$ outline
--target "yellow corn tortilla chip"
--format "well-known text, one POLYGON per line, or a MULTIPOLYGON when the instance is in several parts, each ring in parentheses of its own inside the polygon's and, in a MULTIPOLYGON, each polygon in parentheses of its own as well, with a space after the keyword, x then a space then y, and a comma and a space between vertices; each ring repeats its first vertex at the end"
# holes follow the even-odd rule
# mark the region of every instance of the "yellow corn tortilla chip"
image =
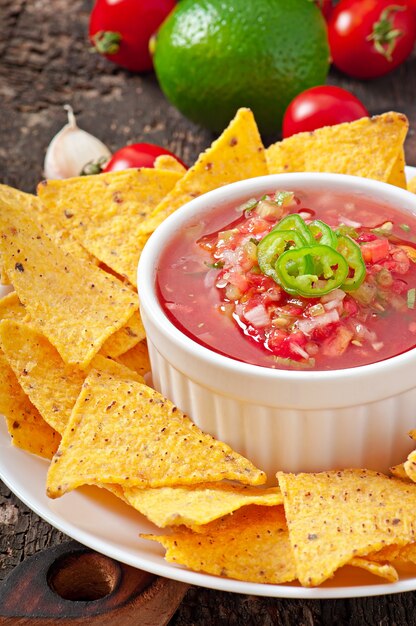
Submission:
POLYGON ((140 229, 142 233, 149 235, 169 215, 181 206, 204 193, 229 183, 253 177, 264 175, 268 173, 264 149, 252 111, 246 108, 241 108, 229 125, 205 152, 201 153, 197 161, 177 183, 171 192, 164 198, 147 219, 142 222, 140 229))
POLYGON ((389 582, 397 582, 399 578, 397 571, 391 564, 385 563, 378 563, 362 557, 354 557, 348 564, 365 570, 374 575, 385 579, 389 582))
MULTIPOLYGON (((20 322, 9 320, 3 320, 0 324, 0 343, 9 364, 13 370, 22 388, 45 420, 53 429, 62 434, 66 428, 71 412, 79 394, 86 376, 86 372, 74 366, 65 364, 58 352, 45 337, 28 325, 20 322)), ((98 369, 139 381, 143 380, 139 375, 122 365, 97 354, 90 365, 98 369)))
POLYGON ((410 179, 407 185, 407 188, 410 192, 415 193, 416 193, 416 176, 414 176, 414 177, 410 179))
POLYGON ((124 495, 128 503, 143 514, 156 525, 160 527, 184 525, 196 531, 199 527, 231 513, 244 506, 255 504, 265 506, 275 506, 283 503, 279 487, 261 488, 219 483, 209 483, 198 485, 163 487, 155 489, 125 488, 124 495))
POLYGON ((362 118, 353 122, 320 128, 310 133, 299 133, 272 145, 266 151, 269 173, 294 172, 328 172, 355 175, 387 182, 394 173, 398 158, 402 149, 408 128, 407 118, 402 114, 391 112, 370 118, 362 118))
POLYGON ((8 294, 0 299, 0 320, 6 319, 19 320, 24 321, 30 318, 24 306, 20 301, 15 291, 8 294))
POLYGON ((94 265, 75 257, 52 242, 37 222, 16 206, 0 202, 0 247, 5 270, 11 281, 20 300, 26 308, 34 325, 45 335, 58 350, 65 362, 86 367, 108 337, 124 325, 138 307, 137 295, 116 279, 107 274, 94 265))
MULTIPOLYGON (((139 311, 135 311, 126 324, 107 339, 99 352, 105 356, 114 358, 127 353, 146 337, 139 311)), ((0 299, 0 320, 5 319, 11 319, 25 321, 30 324, 30 317, 15 292, 11 293, 0 299)), ((144 362, 144 348, 139 347, 137 351, 137 360, 139 363, 139 354, 143 355, 142 362, 144 362)), ((125 365, 136 371, 134 367, 130 367, 126 360, 133 360, 136 353, 132 351, 131 358, 126 358, 125 365)))
POLYGON ((60 435, 47 424, 22 390, 4 354, 0 351, 0 413, 4 414, 9 434, 11 435, 13 445, 45 458, 51 459, 57 450, 60 440, 60 435))
POLYGON ((177 159, 170 155, 160 155, 155 159, 153 167, 157 169, 167 170, 176 172, 182 174, 186 173, 187 170, 177 159))
POLYGON ((143 376, 151 370, 147 345, 146 341, 141 341, 128 351, 118 356, 116 360, 120 363, 128 367, 143 376))
POLYGON ((385 547, 374 553, 369 554, 366 558, 372 561, 379 562, 403 562, 416 564, 416 543, 410 543, 403 546, 397 545, 393 545, 385 547))
POLYGON ((60 227, 54 215, 45 211, 38 197, 32 194, 26 193, 11 187, 0 184, 0 203, 4 201, 9 204, 18 205, 20 209, 31 214, 32 217, 40 222, 48 236, 59 246, 78 257, 90 261, 96 262, 86 249, 66 230, 60 227))
POLYGON ((68 491, 84 484, 97 484, 116 483, 124 487, 129 486, 155 487, 201 483, 225 479, 238 480, 246 484, 263 484, 266 479, 265 474, 226 445, 203 433, 181 412, 172 403, 150 387, 130 380, 123 380, 102 372, 92 370, 85 381, 70 418, 60 447, 49 469, 47 480, 47 492, 50 497, 58 497, 68 491))
POLYGON ((133 285, 137 284, 136 274, 140 251, 137 246, 137 242, 140 237, 140 223, 160 202, 174 186, 181 177, 182 173, 151 168, 140 168, 116 172, 58 180, 45 181, 38 186, 38 194, 45 209, 56 217, 86 249, 118 274, 128 279, 133 285))
POLYGON ((278 584, 291 581, 296 578, 296 570, 284 515, 283 506, 265 507, 251 505, 238 510, 234 514, 212 522, 203 534, 197 533, 185 528, 178 529, 170 535, 140 535, 144 538, 161 543, 167 550, 165 557, 167 561, 186 566, 195 571, 201 571, 209 574, 258 583, 278 584))
POLYGON ((414 507, 416 500, 416 486, 369 470, 346 470, 294 475, 281 472, 277 475, 282 492, 286 517, 299 581, 305 586, 319 585, 334 574, 336 570, 356 557, 364 556, 390 544, 402 545, 415 541, 416 533, 416 519, 414 515, 414 507))
POLYGON ((394 164, 389 177, 387 181, 390 184, 406 189, 407 185, 405 170, 405 159, 404 148, 402 147, 394 164))
POLYGON ((103 355, 115 358, 127 352, 135 346, 145 338, 145 332, 140 315, 139 311, 135 311, 134 313, 125 325, 108 338, 104 343, 100 351, 103 355))
POLYGON ((390 467, 390 472, 394 477, 402 480, 409 481, 411 480, 407 474, 403 463, 390 467))

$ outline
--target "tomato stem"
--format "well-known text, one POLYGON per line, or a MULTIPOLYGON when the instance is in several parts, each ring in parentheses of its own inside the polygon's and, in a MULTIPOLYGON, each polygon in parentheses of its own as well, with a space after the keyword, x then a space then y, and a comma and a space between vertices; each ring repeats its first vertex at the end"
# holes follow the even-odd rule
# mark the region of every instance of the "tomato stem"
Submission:
POLYGON ((385 8, 380 15, 380 20, 374 23, 372 33, 367 38, 368 41, 373 41, 376 51, 386 58, 390 63, 392 60, 392 54, 395 48, 397 40, 402 34, 402 31, 393 27, 393 23, 391 16, 398 11, 406 10, 404 6, 392 5, 385 8))
POLYGON ((115 54, 119 51, 120 43, 122 39, 122 35, 118 32, 106 31, 98 31, 93 35, 92 40, 95 48, 100 54, 109 55, 115 54))

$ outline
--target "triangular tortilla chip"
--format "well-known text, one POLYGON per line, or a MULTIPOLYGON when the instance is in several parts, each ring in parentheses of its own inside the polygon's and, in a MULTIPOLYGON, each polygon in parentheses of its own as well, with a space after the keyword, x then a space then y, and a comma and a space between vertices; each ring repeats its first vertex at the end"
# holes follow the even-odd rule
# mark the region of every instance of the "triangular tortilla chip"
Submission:
POLYGON ((139 257, 137 242, 140 233, 139 224, 160 202, 174 186, 181 177, 183 173, 151 168, 140 168, 89 176, 77 177, 64 180, 52 180, 41 183, 38 187, 38 195, 46 211, 57 219, 85 248, 119 275, 127 278, 133 285, 137 285, 136 274, 139 257))
POLYGON ((65 362, 86 367, 108 337, 124 325, 138 308, 137 295, 119 281, 92 264, 72 255, 53 242, 46 234, 43 229, 28 213, 17 206, 0 201, 0 246, 4 268, 20 300, 26 308, 34 325, 47 337, 60 353, 65 362))
POLYGON ((264 175, 268 173, 264 149, 253 114, 249 109, 241 108, 229 125, 207 150, 201 154, 196 162, 178 182, 174 188, 161 202, 147 219, 142 222, 140 230, 144 234, 150 234, 169 215, 181 206, 204 193, 229 183, 253 177, 264 175))
POLYGON ((173 171, 183 174, 188 170, 174 157, 170 155, 159 155, 155 160, 153 166, 154 168, 159 169, 173 171))
POLYGON ((208 524, 214 520, 229 514, 244 506, 255 504, 265 506, 275 506, 283 503, 279 487, 262 488, 222 483, 208 483, 208 484, 168 487, 162 487, 157 489, 135 488, 124 488, 124 495, 128 503, 143 514, 156 525, 160 527, 184 525, 198 532, 200 526, 208 524))
POLYGON ((299 133, 272 145, 266 151, 269 173, 296 172, 328 172, 355 175, 388 182, 395 173, 408 128, 408 119, 402 114, 391 112, 370 118, 365 117, 355 121, 321 128, 309 133, 299 133))
POLYGON ((146 341, 142 341, 126 352, 118 356, 116 360, 143 376, 149 372, 151 368, 147 345, 146 341))
POLYGON ((316 586, 330 578, 338 568, 348 563, 353 558, 367 555, 391 544, 403 545, 416 540, 416 521, 414 513, 416 498, 416 486, 369 470, 359 469, 294 475, 278 472, 278 478, 283 496, 285 512, 299 580, 303 586, 316 586))
POLYGON ((405 172, 405 159, 404 148, 402 147, 396 160, 389 177, 387 181, 390 184, 406 189, 407 185, 406 177, 405 172))
POLYGON ((155 487, 203 483, 225 479, 238 480, 246 484, 263 484, 266 479, 265 474, 226 445, 203 433, 167 399, 146 385, 117 378, 106 373, 93 370, 85 381, 64 434, 62 442, 49 470, 47 480, 47 489, 49 497, 58 497, 68 491, 84 484, 97 484, 115 483, 124 487, 130 486, 155 487))
POLYGON ((362 557, 355 557, 347 564, 349 565, 361 568, 376 576, 383 578, 389 582, 397 582, 399 578, 397 571, 391 564, 385 563, 378 563, 362 557))
POLYGON ((242 508, 231 515, 210 523, 203 534, 197 533, 183 527, 169 535, 162 536, 148 535, 140 535, 144 538, 161 543, 167 550, 165 557, 167 561, 186 566, 195 571, 251 582, 277 584, 291 581, 296 578, 296 570, 282 506, 264 507, 253 505, 242 508))
MULTIPOLYGON (((48 424, 60 434, 64 432, 74 405, 80 392, 86 376, 86 372, 74 366, 65 364, 58 352, 45 337, 26 324, 9 320, 5 320, 0 323, 0 343, 9 364, 12 368, 22 388, 48 424)), ((118 363, 97 354, 92 361, 91 367, 110 372, 114 375, 127 376, 139 382, 143 380, 137 373, 118 363)))
POLYGON ((410 179, 407 185, 407 188, 410 192, 415 193, 416 193, 416 176, 414 176, 414 177, 410 179))
POLYGON ((13 291, 0 299, 0 320, 7 319, 24 321, 28 321, 30 317, 27 312, 25 307, 20 301, 16 293, 13 291))
POLYGON ((20 210, 30 213, 33 218, 38 220, 42 225, 49 238, 53 240, 55 244, 78 257, 92 262, 97 263, 96 259, 66 230, 60 226, 58 221, 53 214, 48 214, 44 209, 38 197, 32 194, 26 193, 11 187, 0 184, 0 201, 19 206, 20 210))
POLYGON ((146 335, 139 311, 135 311, 135 312, 125 325, 108 338, 101 348, 100 353, 108 357, 116 358, 132 349, 140 342, 145 339, 146 335))
POLYGON ((47 424, 21 388, 4 354, 0 350, 0 413, 4 413, 8 430, 14 445, 39 456, 51 459, 59 445, 60 435, 47 424))

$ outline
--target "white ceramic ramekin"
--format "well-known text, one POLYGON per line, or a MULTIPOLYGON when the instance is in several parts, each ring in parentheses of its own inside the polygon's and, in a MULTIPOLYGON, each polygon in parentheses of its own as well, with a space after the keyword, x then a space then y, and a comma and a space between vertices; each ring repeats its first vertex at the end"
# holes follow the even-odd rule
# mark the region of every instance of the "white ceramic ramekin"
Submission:
POLYGON ((152 235, 143 252, 138 266, 138 284, 142 318, 147 335, 154 386, 191 417, 201 429, 226 442, 265 471, 271 480, 278 470, 297 472, 356 467, 387 471, 389 467, 404 460, 414 445, 406 433, 416 427, 416 349, 378 363, 349 369, 326 371, 282 371, 246 364, 213 352, 193 341, 174 326, 165 315, 156 295, 155 280, 160 254, 173 235, 189 224, 198 223, 199 216, 223 203, 241 203, 251 197, 276 189, 317 189, 359 193, 416 214, 416 196, 402 189, 376 181, 343 175, 299 173, 255 178, 225 186, 197 198, 174 213, 152 235))

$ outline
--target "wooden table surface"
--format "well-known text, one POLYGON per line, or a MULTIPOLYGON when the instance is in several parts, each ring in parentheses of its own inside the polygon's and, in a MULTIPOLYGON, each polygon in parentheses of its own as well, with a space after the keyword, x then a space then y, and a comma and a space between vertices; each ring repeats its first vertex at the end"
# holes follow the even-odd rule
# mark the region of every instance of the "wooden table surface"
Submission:
MULTIPOLYGON (((165 99, 153 74, 133 75, 91 53, 86 38, 88 17, 93 3, 89 0, 0 0, 0 181, 32 193, 41 177, 45 150, 50 140, 66 121, 63 104, 70 103, 76 112, 79 125, 102 139, 113 150, 133 141, 147 141, 163 145, 176 153, 190 165, 211 142, 214 136, 184 119, 165 99)), ((378 597, 317 601, 273 599, 241 595, 191 587, 170 624, 175 626, 224 625, 269 625, 273 624, 320 625, 414 625, 416 621, 416 592, 378 597)), ((65 536, 35 515, 0 482, 0 581, 26 557, 65 540, 65 536)), ((351 89, 366 105, 372 115, 393 109, 409 116, 411 128, 406 144, 406 163, 416 166, 416 53, 412 58, 390 75, 372 82, 352 81, 332 71, 328 81, 351 89)), ((277 138, 265 138, 266 144, 277 138)))

